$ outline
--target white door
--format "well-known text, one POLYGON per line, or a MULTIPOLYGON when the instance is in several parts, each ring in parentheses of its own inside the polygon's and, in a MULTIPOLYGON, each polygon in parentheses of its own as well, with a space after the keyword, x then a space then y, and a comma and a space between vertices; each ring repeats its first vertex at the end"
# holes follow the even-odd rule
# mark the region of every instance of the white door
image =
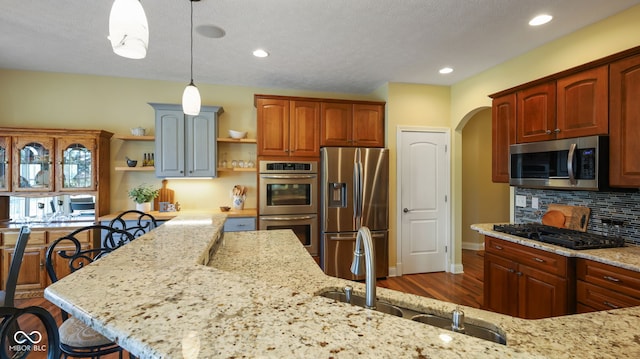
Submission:
POLYGON ((449 242, 449 215, 450 159, 448 151, 450 134, 448 130, 406 130, 400 129, 398 141, 398 180, 400 199, 399 203, 401 228, 398 232, 398 245, 399 261, 397 268, 401 274, 445 271, 447 266, 447 246, 449 242))

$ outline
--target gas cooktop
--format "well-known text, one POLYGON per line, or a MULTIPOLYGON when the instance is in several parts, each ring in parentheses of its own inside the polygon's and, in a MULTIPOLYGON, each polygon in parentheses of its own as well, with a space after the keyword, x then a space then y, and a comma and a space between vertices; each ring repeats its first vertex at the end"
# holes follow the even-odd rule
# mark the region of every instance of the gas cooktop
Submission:
POLYGON ((588 249, 622 247, 626 244, 623 237, 609 237, 596 234, 549 226, 537 223, 522 223, 520 224, 498 224, 494 225, 494 230, 500 232, 529 239, 577 250, 588 249))

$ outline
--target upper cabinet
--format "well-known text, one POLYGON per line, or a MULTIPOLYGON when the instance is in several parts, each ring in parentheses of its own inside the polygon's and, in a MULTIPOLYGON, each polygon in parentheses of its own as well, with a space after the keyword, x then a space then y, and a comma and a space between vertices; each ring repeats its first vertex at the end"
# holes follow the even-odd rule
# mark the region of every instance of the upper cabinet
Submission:
POLYGON ((199 116, 184 115, 181 105, 149 103, 155 110, 155 169, 157 177, 216 177, 216 160, 217 117, 224 112, 222 107, 212 106, 202 106, 199 116))
POLYGON ((610 185, 615 186, 639 188, 640 184, 640 142, 640 87, 640 54, 632 57, 613 62, 610 67, 610 185))
POLYGON ((0 128, 0 191, 7 195, 51 195, 81 193, 95 196, 96 218, 109 212, 110 180, 109 176, 110 150, 110 140, 114 133, 99 130, 46 129, 38 128, 0 128))
POLYGON ((384 104, 378 103, 355 103, 323 101, 321 104, 321 133, 320 146, 347 146, 370 147, 384 147, 384 104))
POLYGON ((605 135, 609 133, 608 109, 609 100, 609 83, 608 66, 605 65, 561 78, 557 80, 557 128, 553 131, 558 131, 557 138, 570 138, 595 135, 605 135))
POLYGON ((11 173, 11 137, 5 136, 0 136, 0 192, 5 192, 10 190, 11 182, 12 178, 11 173))
POLYGON ((605 65, 559 78, 555 81, 551 81, 517 91, 517 143, 542 141, 556 139, 608 134, 608 66, 605 65))
POLYGON ((516 137, 516 125, 515 121, 516 115, 516 94, 512 93, 493 99, 492 106, 493 110, 492 115, 492 144, 493 148, 492 165, 492 181, 499 182, 509 183, 509 146, 515 143, 516 137))
POLYGON ((256 95, 255 102, 257 110, 257 140, 258 146, 257 150, 258 156, 313 157, 319 157, 319 148, 320 106, 319 102, 256 95))

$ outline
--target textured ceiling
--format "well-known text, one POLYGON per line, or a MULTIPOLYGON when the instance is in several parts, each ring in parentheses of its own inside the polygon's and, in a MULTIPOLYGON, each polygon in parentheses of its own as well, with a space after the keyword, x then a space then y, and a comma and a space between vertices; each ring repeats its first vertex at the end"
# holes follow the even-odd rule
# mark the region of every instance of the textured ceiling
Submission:
MULTIPOLYGON (((194 79, 196 84, 203 83, 351 93, 369 93, 388 81, 440 85, 450 85, 571 32, 637 4, 640 0, 325 0, 203 0, 194 4, 194 25, 216 25, 227 31, 223 38, 210 38, 194 33, 194 79), (533 29, 527 25, 528 19, 542 12, 554 14, 554 21, 544 26, 533 29), (251 52, 259 46, 270 52, 271 56, 261 59, 252 56, 251 52), (445 77, 437 72, 444 65, 456 70, 445 77)), ((141 60, 124 59, 114 54, 107 39, 111 0, 0 0, 0 68, 72 73, 189 82, 189 0, 141 0, 151 29, 148 56, 141 60)))

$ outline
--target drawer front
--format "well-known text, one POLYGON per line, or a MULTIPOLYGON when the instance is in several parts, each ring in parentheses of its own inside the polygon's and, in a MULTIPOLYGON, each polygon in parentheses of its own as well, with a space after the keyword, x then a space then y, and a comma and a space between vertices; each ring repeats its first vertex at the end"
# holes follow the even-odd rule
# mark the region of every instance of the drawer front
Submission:
POLYGON ((640 305, 640 299, 634 298, 587 282, 580 280, 577 281, 576 291, 577 301, 589 307, 599 310, 608 310, 636 306, 640 305))
POLYGON ((485 251, 492 253, 508 258, 517 262, 543 271, 565 277, 568 273, 568 258, 560 255, 521 245, 492 237, 486 236, 485 243, 485 251))
MULTIPOLYGON (((77 229, 69 229, 65 230, 48 230, 48 243, 50 244, 58 239, 67 235, 71 233, 77 229)), ((84 231, 74 236, 76 239, 82 243, 91 243, 92 231, 84 231)))
POLYGON ((578 258, 577 263, 576 274, 578 279, 605 288, 619 292, 625 295, 640 299, 640 273, 602 263, 592 261, 578 258))
MULTIPOLYGON (((29 236, 28 245, 46 244, 46 231, 32 231, 29 236)), ((6 246, 15 246, 19 235, 19 231, 17 232, 4 232, 3 235, 4 242, 3 245, 6 246)))
POLYGON ((256 230, 256 217, 239 217, 237 218, 227 218, 224 225, 224 232, 247 231, 251 231, 256 230))

